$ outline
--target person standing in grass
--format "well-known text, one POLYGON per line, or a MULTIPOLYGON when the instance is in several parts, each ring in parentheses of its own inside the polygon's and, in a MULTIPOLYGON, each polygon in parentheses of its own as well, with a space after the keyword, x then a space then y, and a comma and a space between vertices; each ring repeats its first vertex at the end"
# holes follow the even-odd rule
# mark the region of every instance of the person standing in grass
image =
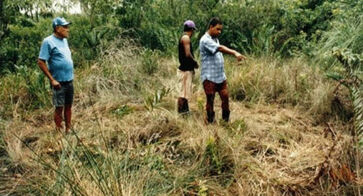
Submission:
POLYGON ((184 32, 179 41, 178 47, 179 59, 180 64, 178 72, 179 80, 181 85, 181 89, 180 94, 178 98, 178 113, 185 114, 189 112, 189 107, 188 102, 192 95, 192 83, 193 77, 195 73, 194 69, 198 69, 198 64, 194 58, 193 49, 192 45, 191 38, 193 34, 196 29, 195 23, 190 20, 184 21, 184 32))
POLYGON ((218 92, 220 97, 222 101, 222 119, 227 122, 229 121, 230 112, 229 105, 229 95, 228 93, 226 77, 224 69, 224 62, 223 53, 234 55, 238 59, 236 60, 240 61, 247 58, 238 52, 220 44, 218 38, 222 31, 223 25, 221 19, 214 17, 210 20, 207 32, 203 35, 200 41, 201 69, 201 79, 206 96, 207 100, 206 106, 207 116, 207 123, 211 123, 214 122, 215 115, 214 108, 214 103, 215 93, 218 92))
POLYGON ((55 107, 54 120, 56 125, 56 129, 59 130, 63 129, 62 123, 63 119, 63 113, 64 111, 65 125, 65 130, 67 134, 70 131, 71 125, 72 106, 74 93, 73 83, 74 75, 74 67, 70 49, 68 45, 67 38, 69 34, 69 25, 72 24, 59 16, 52 21, 53 34, 45 38, 42 43, 38 59, 38 64, 40 68, 48 78, 50 81, 51 87, 53 94, 53 104, 55 107))

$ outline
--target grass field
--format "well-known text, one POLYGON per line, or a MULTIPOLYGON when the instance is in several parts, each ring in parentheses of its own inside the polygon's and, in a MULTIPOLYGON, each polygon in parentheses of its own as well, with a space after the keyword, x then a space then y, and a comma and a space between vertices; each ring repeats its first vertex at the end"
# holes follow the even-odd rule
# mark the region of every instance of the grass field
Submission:
POLYGON ((0 87, 0 130, 0 195, 7 195, 355 195, 362 184, 355 172, 352 130, 352 122, 343 118, 352 115, 347 91, 342 87, 337 89, 334 81, 327 79, 321 70, 303 59, 280 60, 270 57, 250 58, 241 64, 230 58, 226 57, 226 70, 230 94, 231 120, 228 124, 221 122, 220 99, 216 97, 215 104, 217 123, 210 125, 204 124, 205 108, 205 96, 199 80, 199 69, 196 73, 194 96, 190 103, 192 114, 187 117, 181 117, 176 113, 177 83, 176 71, 178 63, 176 58, 162 56, 157 52, 142 50, 130 41, 121 40, 104 52, 103 56, 92 66, 75 69, 75 100, 73 110, 73 127, 71 135, 55 131, 52 119, 53 110, 51 104, 49 87, 39 70, 22 70, 16 75, 9 75, 3 78, 0 87))

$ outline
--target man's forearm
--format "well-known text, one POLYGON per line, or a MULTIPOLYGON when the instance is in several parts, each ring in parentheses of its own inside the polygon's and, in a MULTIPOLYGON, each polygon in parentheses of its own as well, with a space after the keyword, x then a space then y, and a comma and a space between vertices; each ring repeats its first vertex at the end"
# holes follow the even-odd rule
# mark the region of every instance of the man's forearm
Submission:
POLYGON ((50 73, 45 62, 42 60, 38 59, 38 65, 43 72, 48 78, 50 81, 54 80, 54 79, 50 73))
POLYGON ((218 49, 220 52, 228 54, 234 55, 238 54, 238 52, 225 46, 221 45, 220 46, 218 49))
POLYGON ((245 59, 247 58, 238 52, 232 49, 229 49, 228 47, 221 45, 220 46, 218 49, 220 51, 224 53, 230 54, 235 56, 236 57, 238 61, 240 61, 244 59, 245 59))

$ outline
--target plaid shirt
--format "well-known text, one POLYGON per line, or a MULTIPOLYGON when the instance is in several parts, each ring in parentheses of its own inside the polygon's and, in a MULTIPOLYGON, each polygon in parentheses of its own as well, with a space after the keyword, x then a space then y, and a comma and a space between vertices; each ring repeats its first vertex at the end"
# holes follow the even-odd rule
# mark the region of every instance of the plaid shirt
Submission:
POLYGON ((201 66, 201 81, 207 80, 211 81, 215 83, 222 83, 225 79, 226 81, 226 76, 224 70, 224 59, 222 53, 218 51, 219 45, 220 47, 219 40, 216 38, 213 39, 208 33, 205 33, 202 37, 200 41, 201 66))

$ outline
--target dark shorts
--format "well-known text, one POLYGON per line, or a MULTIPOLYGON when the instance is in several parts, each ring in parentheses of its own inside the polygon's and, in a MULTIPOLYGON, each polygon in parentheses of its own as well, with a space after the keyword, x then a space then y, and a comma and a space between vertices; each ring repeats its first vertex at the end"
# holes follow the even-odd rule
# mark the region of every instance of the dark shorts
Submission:
POLYGON ((60 82, 61 86, 61 88, 60 89, 56 89, 53 87, 52 86, 53 98, 53 105, 56 107, 61 107, 67 105, 69 105, 73 103, 74 89, 72 80, 68 82, 60 82))

